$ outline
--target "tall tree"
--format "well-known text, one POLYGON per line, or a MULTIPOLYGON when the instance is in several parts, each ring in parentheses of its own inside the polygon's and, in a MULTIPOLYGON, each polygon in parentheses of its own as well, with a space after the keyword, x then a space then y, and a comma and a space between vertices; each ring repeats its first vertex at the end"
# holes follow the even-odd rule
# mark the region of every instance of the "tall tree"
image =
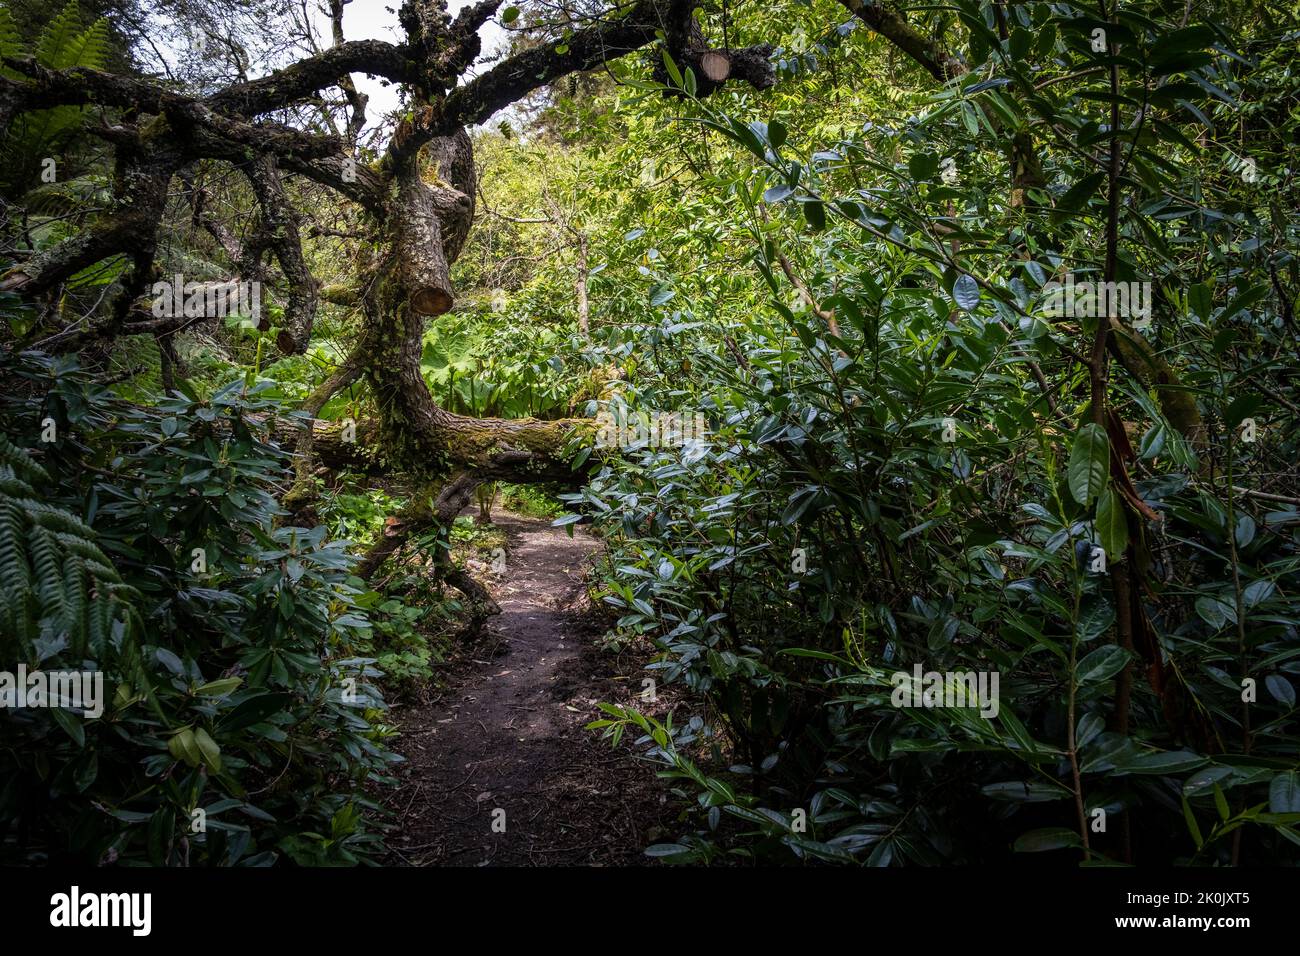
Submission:
MULTIPOLYGON (((0 124, 50 106, 91 105, 115 110, 114 119, 90 130, 114 148, 116 172, 112 207, 85 232, 29 257, 0 278, 0 288, 32 298, 48 295, 76 273, 109 257, 125 256, 131 264, 117 284, 107 316, 88 332, 66 329, 44 341, 65 348, 126 334, 164 334, 189 321, 185 316, 149 317, 142 297, 159 275, 154 256, 171 182, 201 160, 229 163, 243 172, 256 195, 267 243, 279 261, 290 289, 281 349, 289 354, 306 349, 320 296, 304 261, 297 223, 281 179, 288 172, 312 179, 360 206, 379 251, 374 271, 330 295, 357 305, 364 319, 354 355, 305 404, 314 415, 334 391, 364 377, 371 387, 380 420, 363 424, 360 434, 375 439, 385 462, 425 491, 416 510, 391 524, 389 535, 362 568, 371 571, 413 527, 454 518, 483 481, 572 481, 575 473, 563 450, 577 423, 471 418, 451 413, 434 402, 419 369, 425 324, 450 310, 456 300, 450 273, 473 223, 476 191, 469 127, 561 77, 593 68, 665 38, 665 53, 705 77, 703 95, 735 78, 763 89, 774 81, 765 48, 710 52, 693 17, 699 0, 640 0, 574 16, 567 35, 519 50, 468 83, 459 79, 481 53, 480 27, 497 14, 503 0, 479 0, 451 18, 445 0, 406 0, 398 12, 405 42, 345 40, 342 0, 332 0, 333 46, 262 77, 233 83, 204 96, 187 95, 154 80, 90 69, 52 69, 31 58, 6 59, 17 78, 0 78, 0 124), (365 105, 349 78, 362 71, 400 84, 409 106, 377 163, 362 162, 355 140, 365 105), (346 130, 302 128, 271 119, 269 115, 308 103, 330 86, 342 90, 354 115, 346 130)), ((487 607, 486 592, 447 567, 452 582, 487 607)), ((317 453, 341 453, 335 432, 315 442, 317 453)), ((301 479, 313 444, 310 433, 299 442, 301 479)), ((295 505, 305 497, 301 480, 289 497, 295 505)))

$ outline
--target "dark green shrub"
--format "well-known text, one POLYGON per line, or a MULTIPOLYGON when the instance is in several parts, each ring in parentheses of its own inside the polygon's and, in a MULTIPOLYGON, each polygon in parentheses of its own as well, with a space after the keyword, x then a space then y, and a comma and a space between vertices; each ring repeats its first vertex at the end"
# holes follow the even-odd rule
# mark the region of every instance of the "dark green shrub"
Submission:
POLYGON ((362 794, 365 784, 382 780, 391 761, 375 669, 355 652, 370 630, 344 545, 325 539, 325 529, 277 526, 276 494, 290 474, 283 453, 266 439, 277 406, 258 397, 264 386, 235 381, 206 401, 160 396, 149 409, 127 405, 71 362, 28 353, 4 360, 5 402, 0 414, 0 562, 3 576, 0 666, 102 671, 109 703, 100 719, 86 719, 58 709, 0 710, 0 855, 7 861, 265 866, 282 856, 304 864, 354 863, 380 851, 373 804, 362 794), (57 428, 57 440, 41 443, 42 422, 57 428))

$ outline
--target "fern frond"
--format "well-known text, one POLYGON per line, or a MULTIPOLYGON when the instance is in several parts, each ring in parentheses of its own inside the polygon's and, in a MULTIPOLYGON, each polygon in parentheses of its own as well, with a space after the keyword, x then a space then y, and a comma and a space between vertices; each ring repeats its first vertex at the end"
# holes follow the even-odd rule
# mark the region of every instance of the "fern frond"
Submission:
POLYGON ((0 494, 10 498, 28 498, 36 494, 34 488, 29 484, 14 476, 12 470, 6 466, 0 465, 0 494))
POLYGON ((26 556, 24 541, 26 534, 26 522, 21 511, 14 501, 0 501, 0 581, 7 587, 15 587, 25 590, 30 587, 31 571, 26 556))
MULTIPOLYGON (((0 7, 0 58, 15 57, 21 56, 23 52, 23 44, 12 16, 7 8, 0 7)), ((20 79, 20 74, 7 67, 0 67, 0 74, 11 79, 20 79)))
POLYGON ((105 199, 105 178, 97 174, 90 174, 50 183, 41 184, 25 194, 25 204, 32 216, 60 217, 69 215, 105 199))
POLYGON ((91 560, 85 561, 87 571, 91 574, 97 584, 110 583, 122 583, 120 574, 115 567, 91 560))
POLYGON ((56 69, 83 68, 102 69, 107 60, 109 49, 109 36, 107 20, 101 18, 84 31, 74 37, 56 56, 56 69))
POLYGON ((112 580, 121 580, 110 559, 96 544, 82 536, 70 534, 66 532, 56 532, 55 537, 62 544, 66 551, 79 557, 87 562, 88 569, 94 566, 99 566, 98 571, 91 570, 98 577, 103 577, 112 580))
POLYGON ((73 653, 81 655, 85 652, 88 632, 87 607, 88 576, 83 559, 73 556, 66 562, 64 571, 63 592, 65 600, 64 621, 73 653))
POLYGON ((15 476, 31 484, 36 485, 50 482, 50 475, 32 457, 29 451, 14 444, 5 433, 0 432, 0 463, 9 467, 15 476))
MULTIPOLYGON (((18 604, 22 590, 15 587, 0 586, 0 639, 11 635, 18 636, 25 630, 20 626, 18 610, 18 604)), ((0 647, 3 647, 3 641, 0 641, 0 647)))
POLYGON ((53 534, 36 524, 31 529, 29 553, 31 557, 35 579, 35 592, 39 595, 43 611, 61 622, 66 620, 67 612, 59 550, 53 534))
POLYGON ((111 621, 115 609, 113 601, 101 599, 93 602, 90 607, 89 620, 89 655, 102 659, 109 644, 109 637, 111 633, 111 621))
MULTIPOLYGON (((110 51, 108 22, 102 18, 83 30, 80 12, 76 2, 71 0, 46 27, 36 46, 36 58, 42 65, 55 70, 83 67, 99 69, 105 65, 110 51)), ((22 156, 18 162, 24 167, 34 157, 47 155, 59 146, 80 127, 87 113, 83 106, 59 106, 28 113, 15 122, 5 141, 6 163, 22 156)))
POLYGON ((54 531, 60 531, 84 538, 93 538, 96 534, 91 528, 67 511, 37 502, 43 506, 34 510, 29 514, 29 518, 33 524, 54 531))
POLYGON ((0 590, 0 638, 18 640, 17 648, 5 646, 5 641, 0 641, 0 645, 4 650, 7 659, 11 662, 31 657, 32 645, 40 633, 39 624, 39 605, 35 595, 29 588, 6 586, 0 590))
POLYGON ((67 50, 74 45, 82 31, 80 12, 76 0, 69 0, 62 10, 46 27, 38 41, 36 51, 36 59, 42 65, 52 69, 62 68, 58 65, 67 54, 67 50))

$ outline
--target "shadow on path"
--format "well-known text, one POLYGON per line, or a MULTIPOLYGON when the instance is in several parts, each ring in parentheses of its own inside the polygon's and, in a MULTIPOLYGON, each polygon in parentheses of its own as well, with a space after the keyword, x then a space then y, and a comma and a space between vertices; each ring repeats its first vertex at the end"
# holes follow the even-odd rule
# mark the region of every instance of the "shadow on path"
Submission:
POLYGON ((494 523, 507 534, 507 571, 498 582, 488 584, 502 609, 476 647, 471 668, 455 676, 440 698, 429 705, 413 705, 394 712, 403 734, 396 747, 408 760, 397 769, 402 785, 388 802, 401 821, 389 838, 394 864, 471 866, 635 865, 647 862, 643 852, 670 815, 651 767, 635 762, 623 747, 616 751, 583 725, 600 716, 597 701, 627 701, 639 685, 617 675, 615 659, 596 650, 592 640, 598 628, 580 608, 585 602, 583 576, 598 542, 578 528, 573 537, 546 521, 499 512, 494 523))

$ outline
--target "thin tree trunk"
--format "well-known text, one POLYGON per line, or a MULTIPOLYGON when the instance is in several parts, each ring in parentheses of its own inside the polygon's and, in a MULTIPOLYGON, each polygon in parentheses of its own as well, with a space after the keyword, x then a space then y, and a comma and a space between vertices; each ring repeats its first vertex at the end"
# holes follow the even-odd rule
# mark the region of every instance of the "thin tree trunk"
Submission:
POLYGON ((588 240, 585 233, 579 233, 579 240, 577 272, 575 283, 575 289, 577 300, 578 322, 580 332, 585 341, 589 337, 589 305, 587 285, 589 274, 589 254, 588 240))

